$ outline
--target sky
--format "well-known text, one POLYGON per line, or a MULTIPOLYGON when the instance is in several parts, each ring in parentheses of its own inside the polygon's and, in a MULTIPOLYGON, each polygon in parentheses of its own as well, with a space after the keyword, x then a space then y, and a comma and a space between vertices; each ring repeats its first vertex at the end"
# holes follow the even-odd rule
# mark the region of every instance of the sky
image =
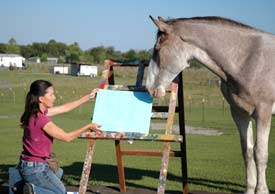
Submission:
POLYGON ((147 50, 153 47, 155 40, 157 28, 149 18, 149 14, 156 18, 161 15, 164 19, 171 18, 181 18, 201 16, 219 16, 229 18, 249 25, 262 30, 275 34, 275 0, 1 0, 0 22, 1 24, 0 39, 0 43, 7 43, 13 37, 19 45, 27 45, 36 42, 42 42, 46 43, 51 39, 68 44, 77 42, 84 51, 99 46, 113 46, 116 50, 124 52, 131 49, 140 50, 147 50))

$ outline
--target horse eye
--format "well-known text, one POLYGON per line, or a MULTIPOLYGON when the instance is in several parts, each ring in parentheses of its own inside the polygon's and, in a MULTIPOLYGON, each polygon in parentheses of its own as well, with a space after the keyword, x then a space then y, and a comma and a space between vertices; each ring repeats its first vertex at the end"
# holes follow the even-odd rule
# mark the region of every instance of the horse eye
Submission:
POLYGON ((160 50, 160 46, 159 42, 155 45, 154 50, 159 51, 160 50))
POLYGON ((167 40, 168 39, 168 35, 166 33, 162 33, 159 37, 159 40, 160 44, 161 44, 167 40))
POLYGON ((159 43, 162 44, 167 38, 165 36, 161 36, 159 40, 159 43))

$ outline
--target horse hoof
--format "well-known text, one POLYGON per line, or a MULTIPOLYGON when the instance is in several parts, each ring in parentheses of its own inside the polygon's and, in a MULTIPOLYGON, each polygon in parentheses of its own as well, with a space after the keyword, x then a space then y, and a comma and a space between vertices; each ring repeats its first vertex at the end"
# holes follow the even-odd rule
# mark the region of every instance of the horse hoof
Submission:
POLYGON ((247 191, 243 194, 255 194, 254 191, 247 191))
POLYGON ((243 194, 255 194, 255 187, 248 187, 246 190, 247 191, 243 194))
POLYGON ((255 194, 270 194, 268 189, 260 189, 262 190, 258 189, 257 189, 255 194))

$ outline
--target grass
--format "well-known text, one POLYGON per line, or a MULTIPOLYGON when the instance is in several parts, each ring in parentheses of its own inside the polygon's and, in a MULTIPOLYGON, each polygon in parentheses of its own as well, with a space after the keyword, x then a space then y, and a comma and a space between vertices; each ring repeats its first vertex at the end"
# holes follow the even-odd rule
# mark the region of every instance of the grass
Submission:
MULTIPOLYGON (((223 103, 222 97, 216 84, 212 85, 209 81, 217 79, 205 70, 196 70, 190 69, 185 72, 184 78, 186 125, 217 129, 225 133, 221 136, 208 136, 188 134, 186 138, 188 167, 189 186, 191 190, 199 190, 213 192, 242 192, 245 188, 245 174, 244 163, 242 159, 238 133, 230 115, 228 105, 223 103), (204 98, 206 103, 201 103, 204 98)), ((25 95, 31 82, 37 79, 48 79, 54 84, 58 99, 57 104, 73 100, 86 93, 98 85, 100 76, 95 78, 52 75, 47 73, 47 67, 40 65, 32 65, 28 71, 0 71, 0 184, 8 182, 8 168, 17 164, 19 155, 22 150, 21 140, 23 131, 19 128, 19 119, 23 110, 25 95)), ((157 157, 146 157, 124 156, 123 161, 125 166, 126 180, 126 185, 130 187, 139 187, 153 189, 157 188, 161 158, 157 157)), ((89 185, 118 186, 114 141, 97 141, 89 185)), ((78 139, 70 143, 55 141, 54 149, 65 172, 65 185, 79 185, 80 178, 87 145, 85 140, 78 139)), ((75 129, 89 122, 94 103, 92 101, 70 112, 53 118, 55 123, 67 131, 75 129)), ((273 122, 270 136, 269 149, 269 161, 267 171, 267 182, 271 191, 275 193, 275 143, 274 120, 273 122)), ((180 173, 180 158, 171 158, 169 163, 167 189, 171 191, 181 191, 180 173)), ((116 84, 122 84, 129 83, 135 78, 134 69, 115 70, 116 84)), ((135 142, 131 145, 123 141, 123 147, 137 149, 162 149, 162 143, 150 142, 135 142)), ((163 104, 167 103, 167 99, 161 99, 154 103, 163 104)), ((171 145, 174 150, 179 150, 179 145, 175 143, 171 145)))

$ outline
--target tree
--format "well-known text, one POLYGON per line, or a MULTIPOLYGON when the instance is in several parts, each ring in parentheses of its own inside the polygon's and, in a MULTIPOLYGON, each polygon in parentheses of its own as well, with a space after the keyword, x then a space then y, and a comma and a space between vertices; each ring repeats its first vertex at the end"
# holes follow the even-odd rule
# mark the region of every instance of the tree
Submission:
POLYGON ((58 63, 65 63, 66 61, 64 56, 59 56, 58 59, 58 63))
POLYGON ((63 43, 57 42, 55 40, 51 39, 48 43, 47 46, 47 51, 48 55, 54 57, 65 56, 67 47, 67 45, 63 43))
POLYGON ((17 44, 16 40, 13 38, 11 38, 8 42, 6 49, 6 53, 13 54, 20 54, 20 48, 17 44))
POLYGON ((76 42, 72 44, 71 44, 67 50, 66 51, 66 62, 78 62, 80 61, 80 57, 83 55, 83 51, 80 48, 77 42, 76 42))
POLYGON ((149 60, 151 56, 151 53, 150 52, 145 50, 142 50, 138 52, 137 55, 140 60, 149 60))
POLYGON ((92 63, 94 62, 94 57, 91 55, 86 51, 84 53, 80 58, 81 61, 92 63))
POLYGON ((7 47, 6 49, 6 44, 0 43, 0 53, 6 53, 7 47))
POLYGON ((30 58, 30 57, 34 56, 33 53, 34 52, 32 46, 31 45, 23 46, 24 45, 20 46, 20 52, 22 56, 26 58, 30 58))
POLYGON ((53 40, 50 40, 47 44, 47 51, 48 55, 54 57, 58 57, 59 53, 56 45, 57 44, 55 40, 51 39, 53 40))
POLYGON ((43 43, 34 42, 36 43, 32 43, 33 54, 31 55, 36 56, 42 56, 43 53, 48 53, 47 44, 43 43))
POLYGON ((138 57, 136 51, 132 49, 131 49, 124 54, 124 55, 127 61, 128 60, 132 60, 130 61, 138 59, 138 57))
POLYGON ((90 55, 94 57, 94 62, 97 63, 102 64, 105 59, 107 58, 106 53, 106 51, 104 47, 102 46, 97 47, 93 48, 88 51, 90 55))
POLYGON ((48 60, 48 56, 47 53, 44 53, 40 56, 41 62, 46 62, 48 60))
POLYGON ((124 59, 121 52, 120 51, 116 51, 115 52, 114 47, 107 47, 106 49, 105 47, 106 53, 106 59, 121 60, 123 60, 124 59))

